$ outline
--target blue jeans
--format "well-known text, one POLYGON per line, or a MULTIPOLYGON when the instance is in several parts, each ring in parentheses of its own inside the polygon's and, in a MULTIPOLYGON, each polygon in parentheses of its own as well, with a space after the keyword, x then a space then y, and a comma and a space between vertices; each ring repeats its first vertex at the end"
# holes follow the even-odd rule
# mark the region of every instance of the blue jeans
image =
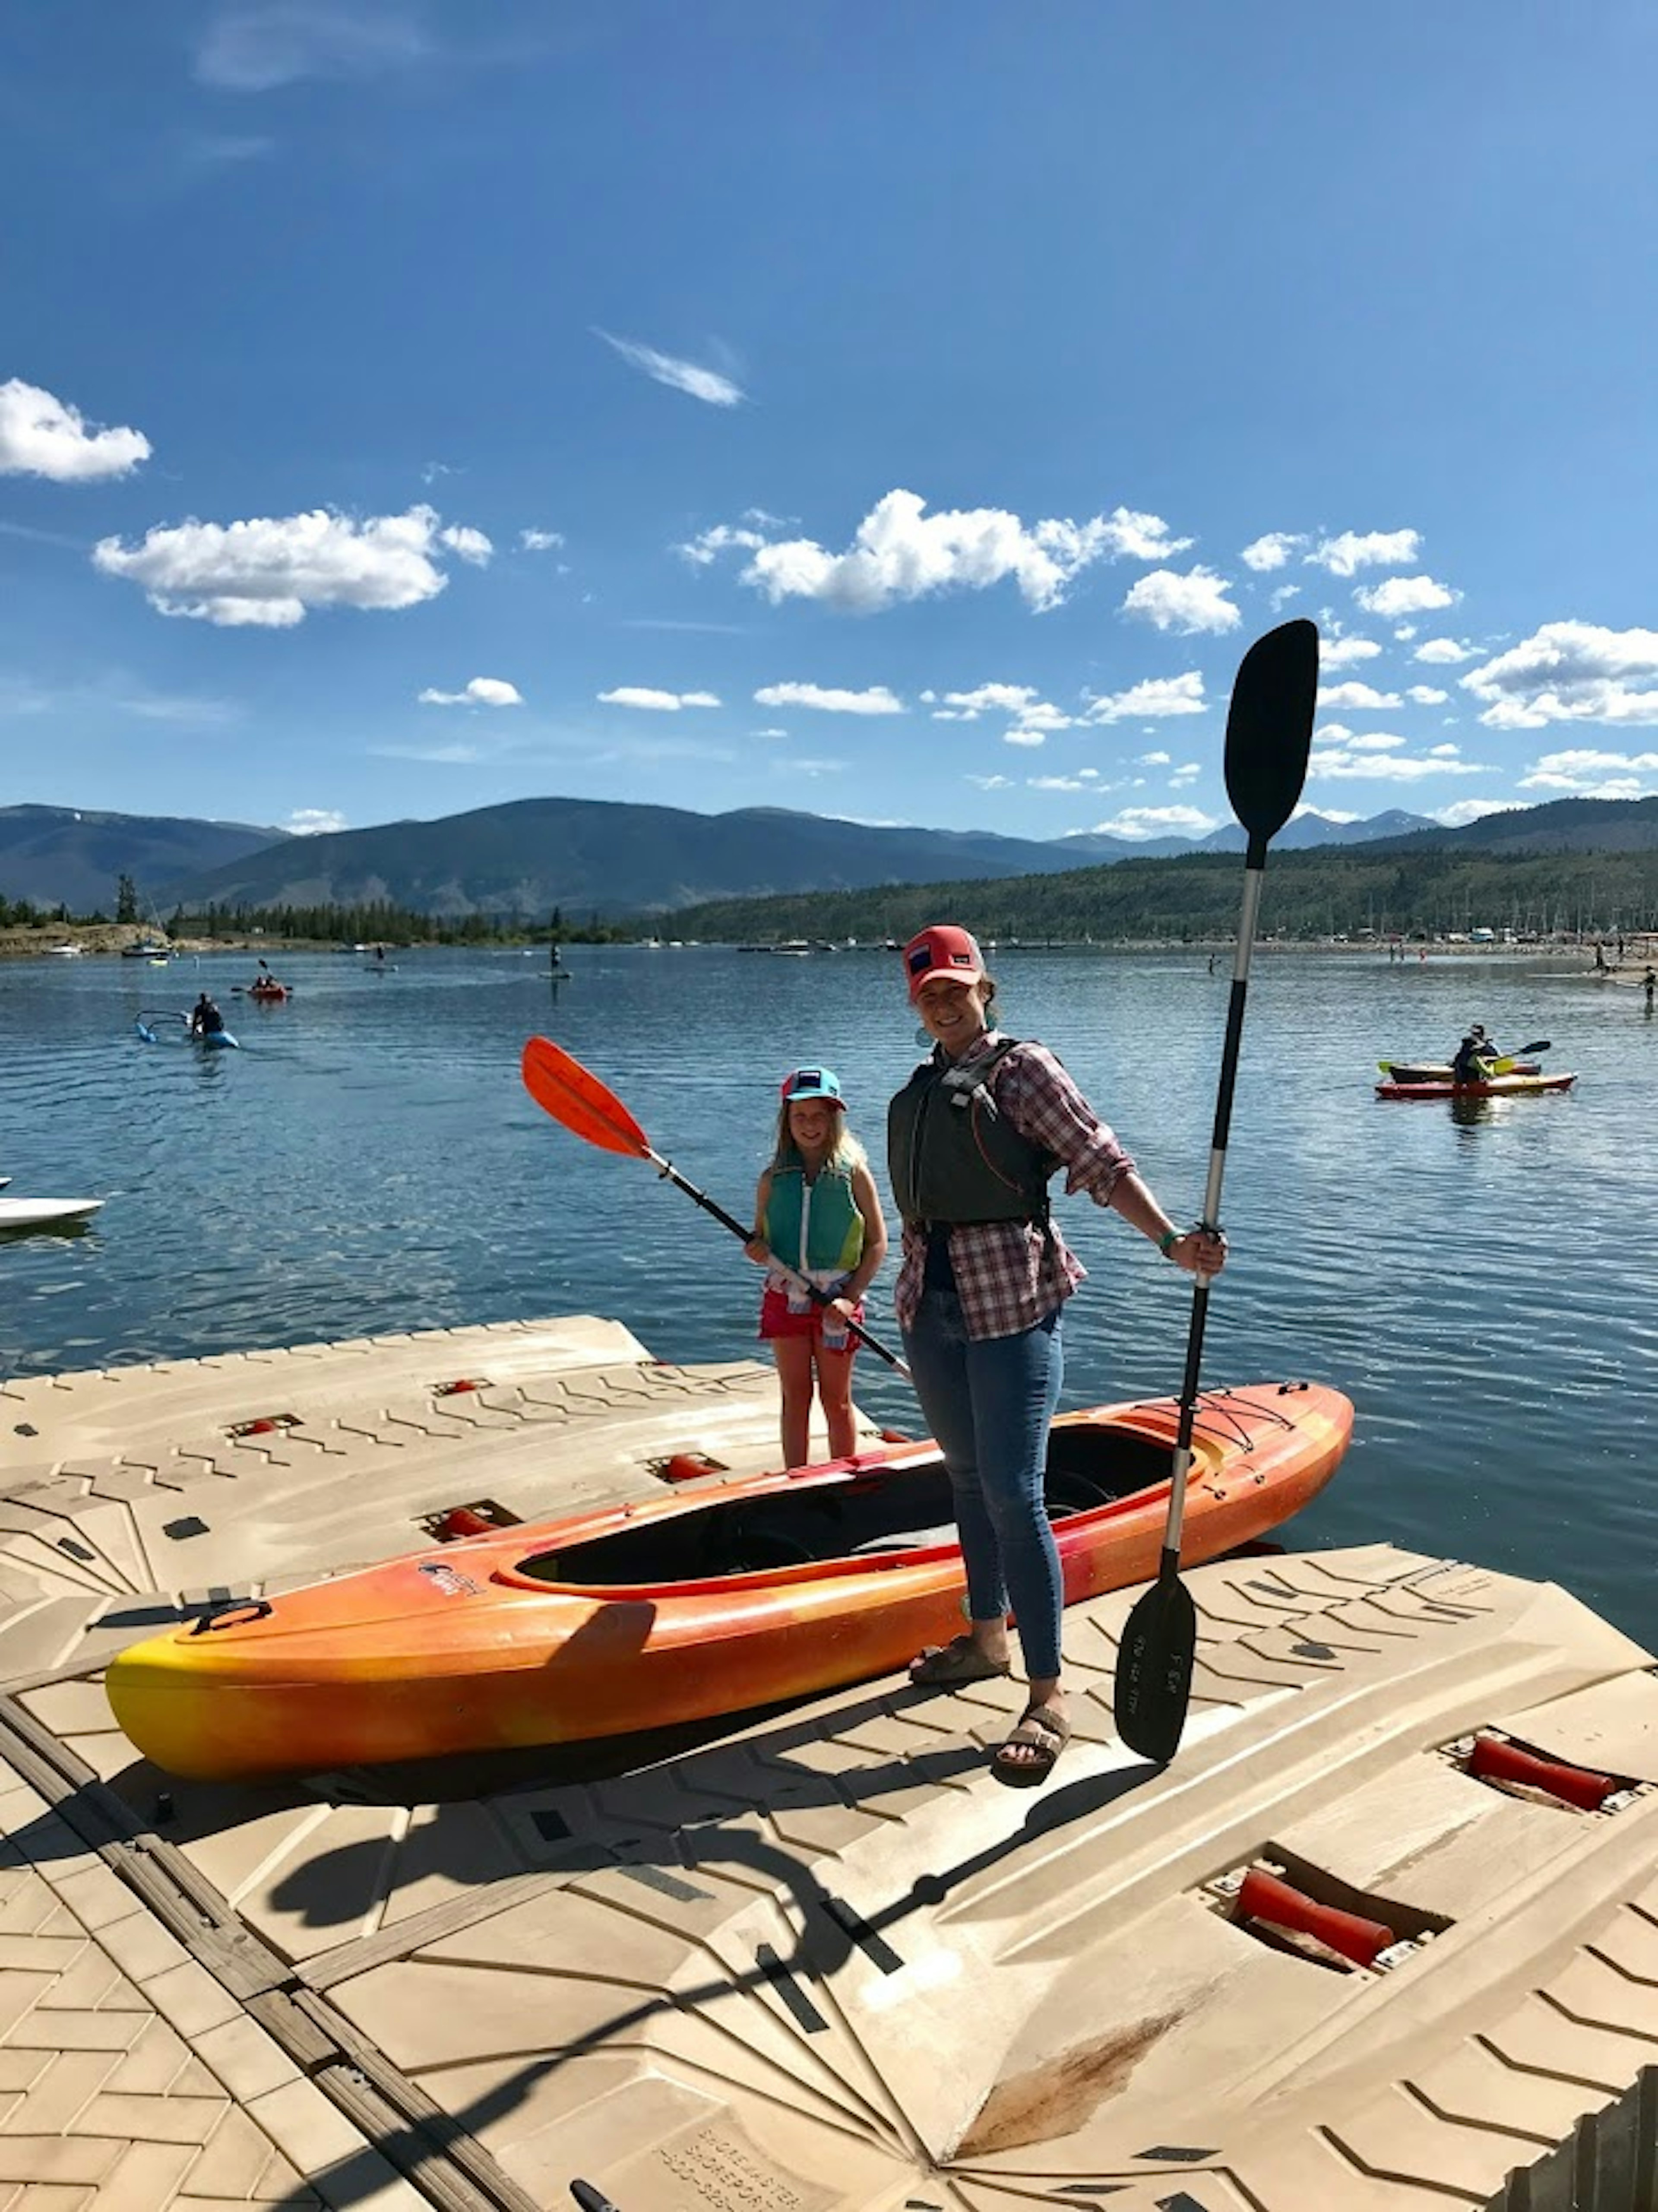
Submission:
POLYGON ((1043 1501, 1048 1434, 1061 1389, 1063 1360, 1060 1310, 1021 1334, 969 1340, 957 1293, 928 1286, 903 1344, 922 1408, 949 1472, 966 1571, 969 1615, 975 1622, 1003 1620, 1012 1604, 1028 1677, 1051 1680, 1060 1674, 1061 1579, 1057 1550, 1043 1501))

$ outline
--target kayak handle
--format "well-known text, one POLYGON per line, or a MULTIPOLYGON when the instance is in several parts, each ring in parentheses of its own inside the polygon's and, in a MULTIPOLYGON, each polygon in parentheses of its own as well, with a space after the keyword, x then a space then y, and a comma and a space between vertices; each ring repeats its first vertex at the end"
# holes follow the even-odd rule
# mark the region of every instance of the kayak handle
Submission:
POLYGON ((219 1611, 198 1617, 189 1632, 194 1637, 228 1626, 245 1626, 271 1615, 276 1608, 270 1601, 252 1599, 235 1603, 219 1611))

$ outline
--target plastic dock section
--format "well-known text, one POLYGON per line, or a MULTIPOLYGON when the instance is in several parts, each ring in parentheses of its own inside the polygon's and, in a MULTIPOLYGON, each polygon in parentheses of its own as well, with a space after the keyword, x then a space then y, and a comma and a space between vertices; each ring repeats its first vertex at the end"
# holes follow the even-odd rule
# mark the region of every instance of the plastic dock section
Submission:
POLYGON ((1073 1608, 1066 1632, 1076 1739, 1046 1790, 1005 1790, 984 1765, 1019 1705, 1014 1684, 924 1694, 899 1676, 695 1737, 328 1774, 261 1789, 184 1784, 140 1761, 114 1728, 100 1680, 108 1655, 164 1623, 428 1544, 450 1515, 544 1516, 582 1500, 658 1494, 669 1469, 762 1468, 775 1454, 775 1384, 764 1366, 665 1367, 615 1323, 570 1318, 15 1382, 0 1401, 0 2212, 210 2212, 270 2205, 371 2212, 550 2212, 579 2200, 628 2212, 1017 2212, 1109 2203, 1113 2212, 1560 2212, 1652 2205, 1658 2031, 1658 1685, 1651 1656, 1558 1589, 1386 1547, 1225 1560, 1189 1576, 1201 1630, 1191 1719, 1179 1759, 1157 1771, 1123 1750, 1109 1720, 1114 1656, 1132 1591, 1073 1608))

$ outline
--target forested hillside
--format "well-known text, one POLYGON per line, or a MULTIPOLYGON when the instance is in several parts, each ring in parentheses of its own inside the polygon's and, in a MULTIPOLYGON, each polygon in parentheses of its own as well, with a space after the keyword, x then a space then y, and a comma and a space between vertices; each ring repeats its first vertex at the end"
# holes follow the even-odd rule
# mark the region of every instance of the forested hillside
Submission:
MULTIPOLYGON (((1658 929, 1658 851, 1521 855, 1450 850, 1423 840, 1419 849, 1375 854, 1362 847, 1272 854, 1266 876, 1262 930, 1308 939, 1361 931, 1436 934, 1476 927, 1550 933, 1658 929)), ((719 902, 694 908, 674 917, 677 935, 765 942, 790 938, 899 938, 944 915, 992 937, 1097 940, 1203 938, 1230 933, 1238 916, 1242 869, 1236 856, 1216 854, 1122 863, 1049 876, 884 888, 878 891, 719 902)))

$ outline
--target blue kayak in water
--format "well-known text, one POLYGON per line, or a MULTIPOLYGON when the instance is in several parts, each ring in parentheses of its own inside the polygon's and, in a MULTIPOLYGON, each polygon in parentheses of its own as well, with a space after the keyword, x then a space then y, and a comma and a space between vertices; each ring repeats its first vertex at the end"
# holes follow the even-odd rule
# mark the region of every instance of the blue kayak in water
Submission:
POLYGON ((184 1024, 185 1039, 206 1048, 231 1049, 239 1048, 239 1042, 235 1036, 226 1030, 210 1032, 192 1032, 188 1026, 188 1017, 181 1013, 151 1012, 137 1016, 135 1024, 137 1036, 142 1042, 153 1044, 160 1042, 156 1024, 175 1022, 184 1024))

